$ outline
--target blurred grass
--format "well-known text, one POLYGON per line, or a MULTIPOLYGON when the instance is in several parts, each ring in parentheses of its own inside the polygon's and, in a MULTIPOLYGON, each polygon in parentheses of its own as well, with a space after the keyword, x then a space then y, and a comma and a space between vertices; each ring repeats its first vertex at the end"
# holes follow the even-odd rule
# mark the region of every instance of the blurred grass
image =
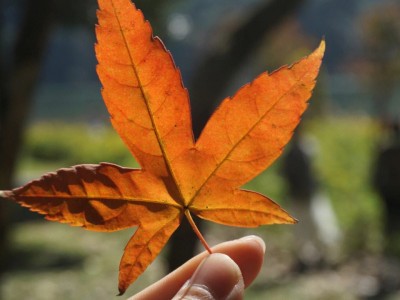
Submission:
MULTIPOLYGON (((49 222, 27 222, 14 224, 12 240, 15 257, 10 270, 3 279, 1 289, 5 300, 24 299, 28 294, 31 299, 111 299, 116 293, 118 264, 125 244, 133 230, 107 234, 96 233, 49 222), (19 260, 25 254, 26 259, 19 260)), ((314 119, 305 123, 304 131, 316 141, 315 168, 321 189, 330 197, 345 238, 342 247, 343 255, 349 257, 355 252, 365 251, 379 254, 381 247, 381 207, 378 199, 370 187, 371 169, 379 132, 377 125, 367 117, 334 117, 325 119, 314 119)), ((126 166, 136 166, 129 152, 111 128, 96 125, 53 123, 38 123, 31 126, 27 131, 26 140, 18 168, 18 178, 21 183, 57 168, 83 163, 97 163, 106 161, 126 166)), ((267 241, 267 259, 263 270, 245 299, 354 299, 351 287, 337 279, 337 286, 328 285, 337 275, 330 273, 323 278, 287 278, 293 258, 293 226, 266 226, 256 229, 237 229, 208 223, 206 237, 211 245, 251 233, 260 235, 267 241), (314 290, 310 290, 311 283, 314 290)), ((286 200, 285 183, 279 173, 279 160, 274 165, 247 185, 246 188, 256 190, 278 201, 290 211, 290 203, 286 200)), ((127 293, 131 295, 162 276, 164 267, 162 254, 127 293)))
POLYGON ((43 172, 54 171, 56 168, 67 167, 78 164, 87 163, 87 164, 105 162, 109 162, 129 167, 137 167, 137 164, 119 137, 111 127, 99 124, 69 123, 53 122, 51 123, 37 123, 30 126, 27 130, 25 136, 25 140, 18 166, 17 174, 17 178, 21 179, 32 178, 43 172))

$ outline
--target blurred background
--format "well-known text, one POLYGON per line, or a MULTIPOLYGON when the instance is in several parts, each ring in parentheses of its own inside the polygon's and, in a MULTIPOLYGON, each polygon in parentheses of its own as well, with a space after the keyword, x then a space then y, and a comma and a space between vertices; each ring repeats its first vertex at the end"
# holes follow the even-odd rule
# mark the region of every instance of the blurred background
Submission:
MULTIPOLYGON (((256 229, 243 229, 203 223, 202 229, 210 245, 249 234, 257 234, 265 239, 267 246, 266 260, 261 274, 247 292, 246 299, 400 299, 400 87, 400 2, 396 0, 293 0, 289 1, 269 0, 165 0, 137 1, 138 5, 172 54, 190 92, 195 133, 196 137, 219 101, 266 70, 272 71, 284 64, 290 64, 311 52, 325 37, 327 49, 317 86, 309 108, 294 138, 274 165, 245 187, 271 196, 300 221, 296 226, 266 226, 256 229)), ((107 112, 101 98, 93 46, 95 42, 96 1, 4 0, 0 2, 0 189, 10 189, 58 168, 84 163, 112 162, 125 166, 137 166, 128 151, 110 126, 107 112)), ((0 209, 0 299, 67 299, 116 299, 118 266, 124 246, 135 229, 114 233, 97 233, 49 222, 11 203, 1 201, 0 209)), ((193 235, 181 229, 167 248, 127 292, 131 295, 158 279, 193 254, 179 252, 193 235)), ((197 245, 194 251, 202 251, 197 245)))

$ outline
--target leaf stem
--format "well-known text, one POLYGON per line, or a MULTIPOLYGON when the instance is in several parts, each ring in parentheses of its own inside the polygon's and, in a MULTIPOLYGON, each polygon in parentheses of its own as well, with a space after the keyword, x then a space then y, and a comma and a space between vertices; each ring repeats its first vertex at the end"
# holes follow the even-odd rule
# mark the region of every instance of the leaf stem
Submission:
POLYGON ((190 213, 189 209, 185 209, 185 215, 189 223, 197 236, 198 237, 205 248, 209 253, 210 254, 212 254, 212 251, 208 244, 196 225, 190 213))

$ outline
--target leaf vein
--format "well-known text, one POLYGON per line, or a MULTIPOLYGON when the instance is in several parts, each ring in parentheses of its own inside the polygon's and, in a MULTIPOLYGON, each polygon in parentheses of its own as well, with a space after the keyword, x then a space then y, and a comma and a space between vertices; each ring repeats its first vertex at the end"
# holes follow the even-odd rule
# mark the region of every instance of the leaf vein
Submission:
MULTIPOLYGON (((282 94, 260 118, 249 128, 237 142, 232 145, 232 147, 216 166, 216 167, 207 177, 194 194, 190 200, 188 206, 190 206, 193 202, 202 189, 206 184, 217 172, 222 165, 228 158, 249 133, 253 131, 268 114, 275 108, 278 103, 294 90, 298 87, 304 86, 302 79, 306 76, 307 72, 305 72, 286 92, 282 94)), ((229 101, 233 101, 231 98, 229 101)), ((266 75, 271 76, 272 75, 266 75)))
MULTIPOLYGON (((118 24, 123 41, 126 48, 129 56, 129 60, 131 61, 133 70, 137 78, 141 93, 144 100, 151 123, 156 136, 157 142, 163 155, 163 158, 166 165, 167 169, 171 176, 179 193, 180 201, 183 205, 183 195, 181 189, 179 185, 176 181, 176 177, 173 172, 163 143, 150 108, 149 100, 146 95, 144 91, 144 87, 140 79, 139 74, 131 54, 129 45, 126 38, 124 31, 118 16, 118 12, 115 7, 114 1, 111 1, 118 24)), ((155 39, 151 37, 153 44, 155 39)))

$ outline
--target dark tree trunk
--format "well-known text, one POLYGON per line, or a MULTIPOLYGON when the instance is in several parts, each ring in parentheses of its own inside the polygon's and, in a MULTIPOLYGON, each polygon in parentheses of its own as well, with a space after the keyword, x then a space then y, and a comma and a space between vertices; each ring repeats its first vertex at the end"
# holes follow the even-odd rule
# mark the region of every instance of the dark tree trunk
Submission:
MULTIPOLYGON (((220 97, 239 70, 241 66, 241 62, 245 61, 257 48, 262 40, 267 35, 299 7, 306 0, 294 0, 288 1, 274 0, 268 2, 251 15, 245 23, 230 34, 229 42, 224 47, 224 51, 216 51, 204 59, 193 78, 192 83, 189 89, 191 96, 193 112, 193 121, 194 133, 197 138, 212 112, 216 101, 220 97)), ((197 237, 193 234, 189 224, 184 221, 181 226, 173 236, 170 243, 171 250, 168 258, 169 266, 169 272, 189 259, 194 255, 197 243, 197 237)), ((199 218, 196 225, 202 227, 199 218)))
MULTIPOLYGON (((36 1, 28 1, 26 5, 26 11, 16 43, 13 49, 13 59, 11 63, 2 62, 0 68, 0 183, 0 189, 10 189, 13 185, 13 179, 17 158, 19 151, 24 128, 31 106, 32 94, 39 74, 43 50, 47 43, 52 21, 53 0, 38 0, 36 1)), ((0 272, 4 266, 7 250, 7 231, 9 220, 8 204, 0 201, 0 272)))
POLYGON ((230 35, 227 45, 221 45, 225 50, 216 49, 210 56, 206 57, 198 69, 191 83, 190 89, 193 110, 196 114, 193 116, 194 132, 197 138, 212 112, 215 104, 226 90, 229 84, 236 75, 242 64, 260 45, 264 37, 270 33, 302 4, 306 0, 297 0, 285 1, 276 0, 268 2, 257 10, 250 16, 244 24, 230 35), (228 44, 229 48, 225 49, 228 44))

